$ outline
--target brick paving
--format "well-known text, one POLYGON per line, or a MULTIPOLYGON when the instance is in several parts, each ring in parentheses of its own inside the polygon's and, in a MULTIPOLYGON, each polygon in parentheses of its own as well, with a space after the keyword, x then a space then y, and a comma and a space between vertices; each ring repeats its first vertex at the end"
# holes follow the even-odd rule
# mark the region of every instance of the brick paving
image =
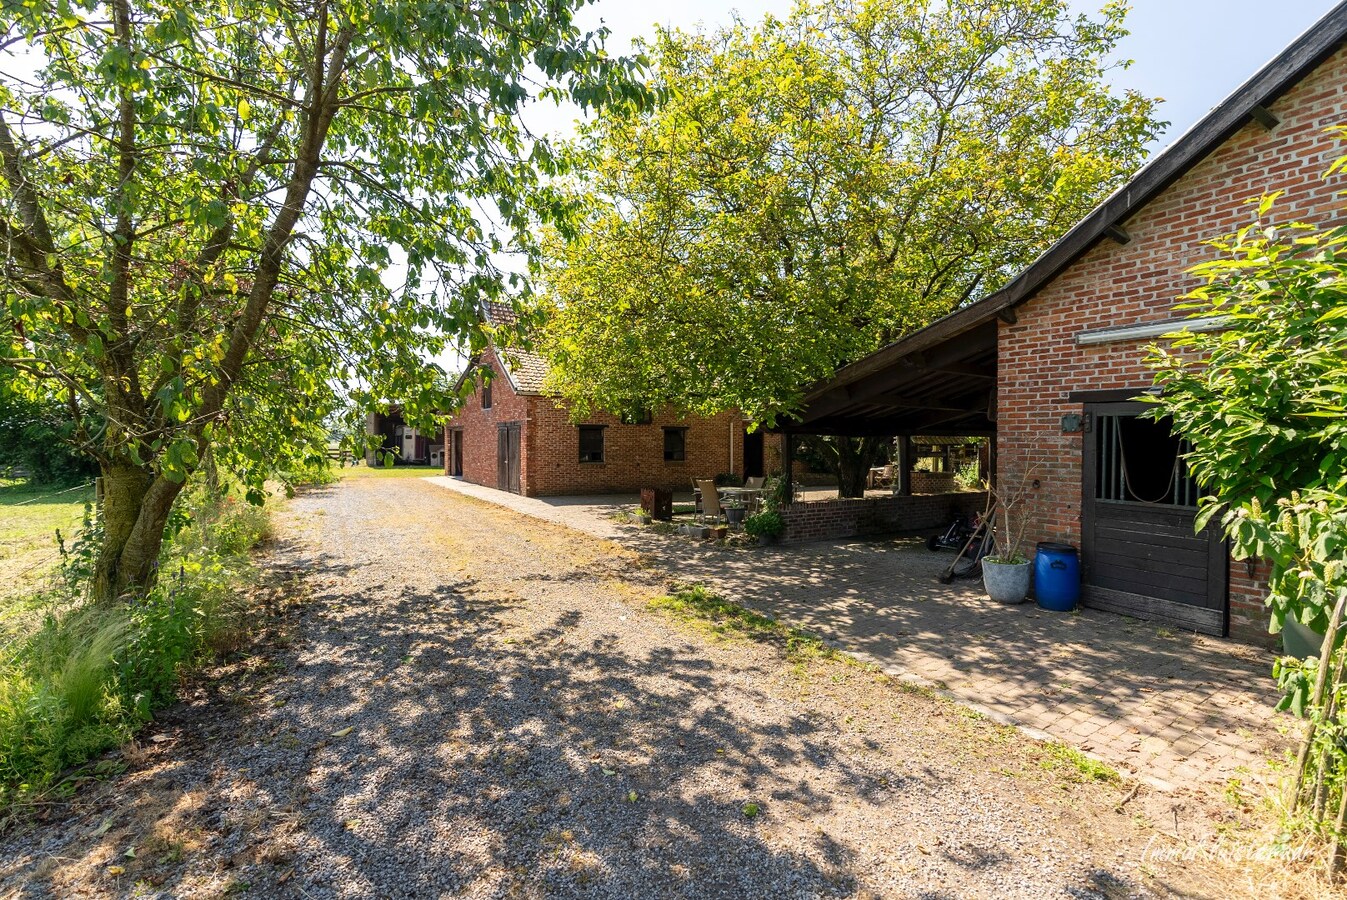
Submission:
POLYGON ((1281 756, 1297 723, 1273 709, 1276 699, 1269 652, 1220 639, 1180 632, 1089 608, 1068 614, 1050 613, 1029 604, 1007 607, 987 600, 976 583, 939 584, 934 577, 949 561, 913 541, 845 541, 775 547, 726 548, 621 523, 612 514, 633 504, 627 497, 526 498, 446 478, 432 478, 432 483, 620 543, 643 553, 673 577, 703 584, 793 625, 804 627, 897 676, 937 688, 997 719, 1074 746, 1163 790, 1192 785, 1218 786, 1235 777, 1247 784, 1271 779, 1266 761, 1281 756))

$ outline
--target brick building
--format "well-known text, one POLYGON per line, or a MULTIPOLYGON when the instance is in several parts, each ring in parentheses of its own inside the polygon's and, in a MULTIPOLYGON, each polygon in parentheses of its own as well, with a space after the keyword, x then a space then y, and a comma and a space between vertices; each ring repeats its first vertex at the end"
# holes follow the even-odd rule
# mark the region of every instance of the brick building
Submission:
MULTIPOLYGON (((502 353, 489 346, 463 377, 477 377, 477 389, 447 424, 445 435, 445 473, 474 483, 532 496, 635 492, 647 486, 689 491, 692 479, 721 475, 754 476, 780 470, 779 437, 749 431, 739 414, 729 412, 710 417, 673 415, 662 411, 627 421, 610 414, 593 414, 576 423, 561 400, 543 391, 547 363, 536 353, 512 350, 502 353), (478 374, 485 367, 494 374, 484 386, 478 374)), ((514 313, 506 306, 494 304, 486 310, 492 324, 503 324, 514 313)))
POLYGON ((401 408, 395 405, 384 412, 372 412, 367 415, 366 425, 367 435, 380 437, 378 449, 371 447, 366 452, 366 463, 371 466, 383 464, 386 459, 394 465, 420 465, 439 466, 443 464, 444 430, 440 428, 433 432, 422 431, 406 424, 401 415, 401 408))
POLYGON ((1027 540, 1065 542, 1081 547, 1086 604, 1255 643, 1268 641, 1260 573, 1230 559, 1222 536, 1214 528, 1196 536, 1192 527, 1199 491, 1183 468, 1181 445, 1165 424, 1138 419, 1138 397, 1152 386, 1152 374, 1143 364, 1145 345, 1180 327, 1220 329, 1220 320, 1188 322, 1174 305, 1198 283, 1188 270, 1216 252, 1202 243, 1232 232, 1253 220, 1250 202, 1279 191, 1275 220, 1343 224, 1346 177, 1324 175, 1347 145, 1327 128, 1347 122, 1347 4, 1341 4, 1132 178, 1003 289, 839 371, 835 379, 811 393, 797 431, 820 433, 994 433, 997 477, 1004 487, 1030 474, 1042 499, 1027 540))

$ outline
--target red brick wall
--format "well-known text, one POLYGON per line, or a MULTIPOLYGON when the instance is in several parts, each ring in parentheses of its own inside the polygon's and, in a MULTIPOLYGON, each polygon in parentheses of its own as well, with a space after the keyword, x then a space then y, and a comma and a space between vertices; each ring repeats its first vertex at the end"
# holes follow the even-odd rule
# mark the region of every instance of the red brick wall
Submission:
POLYGON ((949 473, 914 471, 910 473, 911 479, 911 489, 913 493, 922 494, 947 493, 956 490, 954 474, 949 473))
POLYGON ((692 478, 705 478, 742 469, 742 423, 738 413, 724 413, 709 418, 656 415, 650 424, 622 424, 616 416, 595 413, 578 424, 604 426, 604 463, 579 463, 578 430, 566 409, 549 399, 539 398, 527 439, 529 460, 525 492, 534 496, 638 491, 641 487, 657 487, 689 492, 692 478), (686 427, 684 462, 664 462, 664 427, 686 427))
MULTIPOLYGON (((497 469, 498 425, 513 422, 525 423, 530 418, 530 410, 536 398, 516 394, 502 370, 493 350, 487 349, 481 361, 492 368, 496 374, 491 382, 492 394, 492 407, 486 410, 481 407, 480 390, 467 400, 458 413, 449 421, 448 428, 461 428, 463 433, 463 478, 467 481, 492 487, 497 487, 497 469)), ((521 436, 521 481, 528 476, 528 460, 521 436)), ((448 451, 446 443, 446 465, 448 465, 448 451)))
POLYGON ((821 500, 788 504, 782 507, 782 516, 786 524, 783 541, 789 543, 902 533, 918 534, 930 530, 938 530, 949 524, 955 514, 966 515, 984 510, 986 501, 985 492, 961 492, 952 494, 821 500))
MULTIPOLYGON (((463 429, 463 477, 467 481, 492 487, 497 485, 497 426, 516 421, 521 423, 521 489, 525 495, 538 496, 639 491, 644 486, 690 491, 692 477, 710 478, 727 471, 742 474, 743 424, 738 413, 724 413, 711 418, 656 416, 649 425, 623 425, 617 417, 598 413, 581 424, 605 425, 605 462, 579 463, 578 431, 565 408, 548 397, 515 394, 493 351, 487 350, 482 361, 497 373, 492 383, 493 405, 488 411, 481 408, 479 390, 449 422, 448 427, 463 429), (663 427, 686 427, 684 462, 665 462, 663 456, 663 427)), ((768 435, 764 446, 769 467, 778 454, 779 435, 768 435)))
MULTIPOLYGON (((1081 331, 1174 318, 1176 298, 1199 283, 1185 271, 1215 253, 1201 243, 1247 225, 1254 212, 1246 202, 1276 190, 1285 192, 1271 214, 1280 222, 1296 219, 1338 224, 1344 220, 1341 192, 1347 185, 1344 177, 1322 178, 1327 168, 1347 147, 1323 129, 1347 121, 1347 51, 1340 50, 1313 74, 1270 107, 1282 122, 1272 133, 1252 122, 1125 223, 1131 243, 1101 242, 1018 310, 1018 324, 999 326, 998 466, 1003 484, 1034 466, 1046 503, 1026 541, 1057 540, 1080 545, 1082 435, 1060 433, 1060 416, 1083 410, 1066 399, 1071 391, 1146 387, 1153 377, 1142 365, 1144 341, 1078 347, 1075 336, 1081 331)), ((1267 642, 1261 589, 1247 576, 1243 562, 1231 566, 1231 635, 1244 641, 1267 642)))

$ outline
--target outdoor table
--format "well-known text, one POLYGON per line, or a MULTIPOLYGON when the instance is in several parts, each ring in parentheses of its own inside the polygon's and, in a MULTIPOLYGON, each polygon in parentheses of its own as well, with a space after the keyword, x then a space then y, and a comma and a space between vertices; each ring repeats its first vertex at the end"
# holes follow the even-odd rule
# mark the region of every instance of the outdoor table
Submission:
POLYGON ((721 487, 717 489, 720 496, 723 499, 745 500, 760 497, 763 492, 762 488, 732 487, 721 487))
POLYGON ((757 504, 763 493, 763 489, 759 488, 735 487, 722 487, 717 490, 722 501, 737 501, 743 506, 751 511, 757 504))

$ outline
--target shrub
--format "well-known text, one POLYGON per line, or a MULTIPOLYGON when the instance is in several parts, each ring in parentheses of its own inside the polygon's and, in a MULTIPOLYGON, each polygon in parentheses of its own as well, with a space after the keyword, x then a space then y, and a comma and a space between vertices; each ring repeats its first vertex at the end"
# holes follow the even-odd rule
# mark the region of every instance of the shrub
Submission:
POLYGON ((978 490, 982 485, 980 474, 980 467, 977 460, 971 460, 960 467, 954 475, 955 484, 962 490, 978 490))
POLYGON ((47 789, 61 772, 125 741, 158 708, 174 700, 184 669, 213 655, 238 648, 246 634, 246 603, 236 588, 252 569, 248 551, 267 535, 268 517, 265 509, 229 499, 213 501, 200 493, 192 497, 197 515, 180 523, 161 560, 162 572, 158 585, 143 599, 114 609, 82 603, 79 579, 90 538, 82 535, 66 553, 66 575, 57 591, 42 600, 48 611, 36 628, 0 648, 0 806, 47 789))
MULTIPOLYGON (((1273 208, 1275 196, 1261 200, 1257 220, 1234 235, 1211 243, 1220 256, 1192 270, 1204 281, 1181 308, 1204 320, 1220 317, 1223 330, 1184 332, 1149 354, 1162 394, 1154 399, 1156 417, 1171 416, 1175 432, 1192 443, 1183 460, 1205 493, 1195 522, 1198 528, 1217 520, 1228 536, 1234 559, 1266 559, 1269 569, 1267 603, 1272 633, 1295 621, 1324 635, 1321 653, 1308 659, 1282 656, 1272 670, 1284 694, 1281 706, 1308 720, 1290 778, 1287 807, 1299 821, 1310 821, 1330 842, 1328 877, 1335 878, 1347 856, 1347 754, 1347 651, 1341 638, 1347 630, 1347 321, 1347 228, 1298 223, 1278 228, 1261 221, 1273 208)), ((1346 156, 1333 165, 1329 173, 1347 168, 1346 156)))
POLYGON ((773 509, 768 509, 745 518, 744 529, 748 534, 755 536, 776 537, 782 534, 785 529, 785 523, 780 513, 773 509))
POLYGON ((16 468, 26 472, 32 483, 46 485, 71 485, 89 481, 98 474, 97 465, 91 458, 78 452, 67 441, 71 429, 66 411, 61 403, 49 399, 41 401, 23 397, 0 386, 0 471, 16 468))

